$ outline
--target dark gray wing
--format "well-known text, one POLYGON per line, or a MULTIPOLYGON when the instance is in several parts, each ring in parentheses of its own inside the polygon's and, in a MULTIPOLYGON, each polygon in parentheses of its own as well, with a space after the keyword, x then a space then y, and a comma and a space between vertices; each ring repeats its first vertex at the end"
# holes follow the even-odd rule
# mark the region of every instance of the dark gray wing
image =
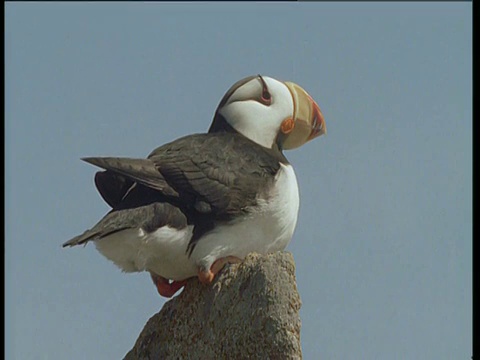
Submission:
MULTIPOLYGON (((154 163, 148 159, 139 159, 110 157, 90 157, 86 158, 82 158, 82 160, 97 166, 111 171, 115 174, 120 175, 153 189, 160 191, 166 195, 171 196, 178 196, 178 194, 168 185, 163 177, 156 168, 154 163)), ((125 190, 125 193, 134 183, 124 180, 119 180, 121 177, 108 174, 105 178, 99 177, 97 182, 102 185, 105 185, 105 182, 109 182, 113 184, 119 189, 125 190)))
MULTIPOLYGON (((259 196, 266 195, 282 163, 288 162, 280 151, 265 148, 237 133, 219 132, 206 134, 197 134, 184 137, 155 149, 146 159, 111 158, 89 158, 83 159, 108 171, 96 175, 96 185, 102 196, 116 211, 128 210, 158 202, 162 203, 167 202, 178 208, 187 217, 187 223, 195 225, 188 249, 190 255, 202 235, 214 228, 215 224, 220 221, 228 221, 240 214, 245 213, 256 204, 259 196)), ((75 244, 98 236, 96 226, 91 231, 72 240, 75 244)), ((117 226, 112 230, 103 224, 102 231, 117 231, 122 226, 117 226)))
POLYGON ((146 159, 117 158, 113 157, 92 157, 81 159, 87 162, 105 169, 107 171, 97 172, 95 176, 95 184, 103 199, 114 209, 122 209, 144 205, 157 201, 174 201, 180 195, 169 186, 150 160, 146 159))
POLYGON ((177 229, 181 229, 187 226, 187 218, 178 208, 168 203, 159 203, 155 203, 130 209, 117 210, 113 210, 106 215, 92 228, 64 243, 62 247, 79 245, 87 242, 91 240, 97 240, 112 234, 123 230, 141 228, 148 233, 154 231, 160 227, 168 224, 169 226, 177 229))
POLYGON ((265 190, 272 182, 282 162, 287 162, 280 152, 262 147, 239 134, 224 133, 197 134, 184 137, 155 149, 146 159, 112 158, 88 158, 82 159, 108 171, 96 174, 96 185, 107 202, 117 208, 127 197, 142 196, 145 187, 162 195, 164 199, 187 210, 204 214, 214 213, 218 216, 227 217, 235 215, 256 203, 257 194, 265 190))
POLYGON ((134 181, 122 175, 116 173, 112 171, 100 171, 95 174, 95 184, 99 192, 104 200, 113 208, 117 208, 124 200, 127 193, 132 191, 132 187, 136 186, 134 181))
POLYGON ((147 158, 152 161, 167 183, 199 212, 211 212, 222 218, 233 216, 256 204, 257 196, 268 189, 280 167, 280 161, 287 162, 281 153, 261 146, 239 134, 222 132, 224 133, 197 134, 185 137, 155 149, 147 158))

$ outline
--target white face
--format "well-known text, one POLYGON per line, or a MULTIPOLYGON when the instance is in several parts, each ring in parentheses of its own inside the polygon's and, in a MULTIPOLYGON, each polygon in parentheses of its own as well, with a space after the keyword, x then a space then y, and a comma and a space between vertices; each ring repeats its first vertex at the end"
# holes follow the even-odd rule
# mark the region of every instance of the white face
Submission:
POLYGON ((284 83, 269 77, 263 76, 262 78, 256 76, 235 89, 235 84, 232 88, 233 92, 227 97, 226 102, 217 110, 233 128, 245 136, 264 147, 271 148, 276 140, 278 134, 283 121, 294 117, 294 106, 292 95, 287 87, 284 83))

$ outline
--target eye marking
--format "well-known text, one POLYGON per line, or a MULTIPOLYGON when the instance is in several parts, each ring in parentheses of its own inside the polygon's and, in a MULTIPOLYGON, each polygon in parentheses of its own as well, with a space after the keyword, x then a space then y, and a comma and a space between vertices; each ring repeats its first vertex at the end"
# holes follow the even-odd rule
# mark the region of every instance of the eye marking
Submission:
POLYGON ((268 90, 267 84, 266 83, 260 74, 258 76, 262 84, 262 92, 261 99, 262 103, 263 103, 268 106, 271 105, 271 95, 268 90))

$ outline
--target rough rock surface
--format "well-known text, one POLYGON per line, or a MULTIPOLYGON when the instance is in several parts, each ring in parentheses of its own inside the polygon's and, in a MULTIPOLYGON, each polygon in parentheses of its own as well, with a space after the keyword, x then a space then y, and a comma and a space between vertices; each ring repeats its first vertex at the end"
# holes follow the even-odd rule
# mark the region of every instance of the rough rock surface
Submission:
POLYGON ((195 278, 190 279, 181 294, 164 304, 163 308, 147 322, 134 347, 123 360, 143 359, 301 359, 300 332, 301 324, 299 314, 301 303, 297 290, 295 276, 295 265, 292 254, 285 252, 278 252, 270 255, 249 254, 242 264, 227 265, 217 276, 212 285, 203 285, 195 278))

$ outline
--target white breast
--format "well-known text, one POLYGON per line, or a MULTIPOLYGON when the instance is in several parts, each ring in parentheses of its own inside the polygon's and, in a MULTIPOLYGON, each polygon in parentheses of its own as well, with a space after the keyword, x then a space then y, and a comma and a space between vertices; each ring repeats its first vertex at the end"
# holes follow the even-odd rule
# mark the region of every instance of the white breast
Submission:
POLYGON ((198 243, 192 255, 192 259, 198 265, 207 268, 217 259, 228 256, 244 258, 249 252, 268 253, 284 249, 291 240, 296 224, 299 207, 299 195, 296 177, 292 166, 281 164, 281 167, 275 178, 274 186, 265 198, 258 199, 258 204, 250 214, 232 223, 217 226, 214 230, 205 235, 198 243))

